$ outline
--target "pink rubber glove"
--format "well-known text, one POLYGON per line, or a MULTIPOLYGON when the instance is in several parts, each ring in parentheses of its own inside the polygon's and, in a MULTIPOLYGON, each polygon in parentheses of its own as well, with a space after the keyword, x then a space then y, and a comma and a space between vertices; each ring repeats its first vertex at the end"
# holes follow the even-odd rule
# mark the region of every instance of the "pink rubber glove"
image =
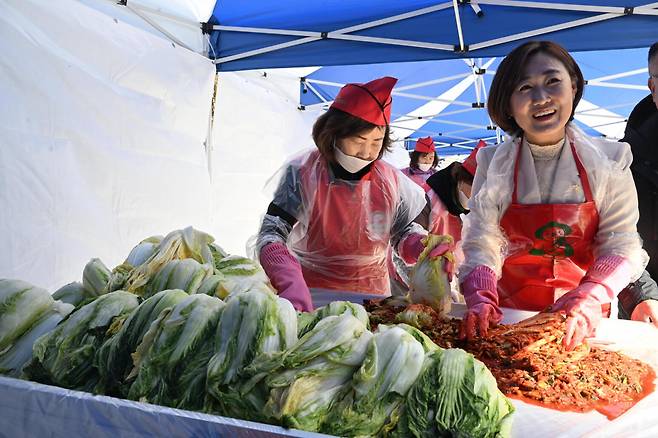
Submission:
MULTIPOLYGON (((448 252, 454 251, 454 244, 443 243, 438 245, 429 252, 429 258, 432 259, 443 256, 448 252)), ((452 281, 454 273, 454 262, 447 258, 444 260, 443 269, 446 273, 449 281, 452 281)))
POLYGON ((571 350, 583 342, 585 338, 593 335, 602 317, 602 305, 611 303, 612 299, 630 282, 631 266, 625 257, 611 255, 599 257, 589 269, 578 287, 559 298, 551 308, 551 311, 564 311, 567 315, 567 326, 563 343, 567 350, 571 350))
POLYGON ((465 339, 471 340, 475 338, 478 331, 481 336, 486 336, 489 327, 496 325, 502 320, 502 313, 498 305, 497 282, 495 274, 488 266, 480 265, 475 268, 466 277, 461 287, 468 308, 463 320, 460 332, 460 339, 465 339))
MULTIPOLYGON (((424 240, 426 236, 418 233, 414 233, 407 236, 399 245, 400 250, 399 255, 407 264, 414 264, 417 262, 420 255, 425 250, 425 244, 424 240)), ((445 253, 454 249, 454 244, 443 243, 438 245, 430 251, 429 257, 434 258, 445 255, 445 253)), ((452 277, 454 272, 454 263, 446 260, 443 267, 445 272, 448 274, 449 281, 452 281, 452 277)))
POLYGON ((299 311, 313 311, 313 305, 309 289, 304 280, 300 264, 298 260, 290 254, 285 244, 281 243, 270 243, 263 247, 260 253, 259 259, 262 266, 269 278, 272 284, 279 293, 279 296, 286 299, 292 303, 294 308, 299 311))
POLYGON ((593 336, 599 324, 602 317, 602 302, 598 300, 600 296, 606 296, 607 294, 605 287, 599 284, 588 282, 580 284, 577 288, 560 297, 551 307, 551 311, 563 311, 567 314, 566 331, 565 336, 563 339, 563 344, 567 350, 572 350, 583 342, 586 337, 593 336))
POLYGON ((402 242, 400 242, 398 246, 399 250, 398 252, 400 257, 409 265, 416 263, 420 255, 425 247, 422 240, 425 236, 421 234, 417 233, 412 233, 407 235, 402 242))

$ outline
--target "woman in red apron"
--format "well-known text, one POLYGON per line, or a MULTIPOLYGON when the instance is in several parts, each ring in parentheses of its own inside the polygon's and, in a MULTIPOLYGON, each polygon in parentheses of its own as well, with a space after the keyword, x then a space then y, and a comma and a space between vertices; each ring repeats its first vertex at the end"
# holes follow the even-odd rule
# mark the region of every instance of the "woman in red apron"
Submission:
POLYGON ((410 152, 410 163, 409 167, 402 169, 402 173, 410 178, 417 184, 422 186, 429 177, 436 173, 436 168, 439 162, 438 154, 436 154, 434 142, 431 136, 418 139, 414 147, 414 151, 410 152))
POLYGON ((465 260, 460 269, 460 280, 468 308, 463 327, 463 335, 471 339, 478 332, 485 336, 489 325, 498 323, 502 317, 501 307, 538 311, 546 309, 565 312, 567 316, 567 331, 563 342, 567 348, 573 348, 594 332, 602 316, 607 315, 612 301, 622 289, 642 272, 646 259, 636 227, 638 217, 636 192, 629 168, 632 158, 628 144, 589 137, 570 122, 583 91, 584 81, 579 68, 571 56, 558 44, 542 41, 523 44, 510 53, 499 66, 489 94, 488 109, 491 118, 511 136, 506 142, 479 152, 470 213, 464 228, 463 248, 465 260))
POLYGON ((304 153, 288 164, 263 221, 257 242, 260 262, 280 295, 290 300, 298 310, 307 310, 334 299, 361 301, 365 298, 388 296, 390 288, 387 267, 387 254, 392 244, 407 262, 415 262, 424 248, 421 240, 425 233, 420 225, 412 223, 426 205, 423 190, 380 158, 390 145, 388 122, 391 114, 391 91, 397 79, 386 77, 363 84, 348 84, 340 90, 329 110, 316 121, 313 130, 313 138, 317 148, 304 153))

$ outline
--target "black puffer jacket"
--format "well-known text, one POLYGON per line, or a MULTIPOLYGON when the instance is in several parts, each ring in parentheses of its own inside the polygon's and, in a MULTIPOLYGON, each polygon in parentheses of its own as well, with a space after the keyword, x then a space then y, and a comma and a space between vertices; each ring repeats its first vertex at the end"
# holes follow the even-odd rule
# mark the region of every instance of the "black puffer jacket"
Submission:
POLYGON ((648 270, 654 279, 658 278, 658 249, 656 244, 658 240, 658 110, 651 97, 647 97, 638 103, 629 117, 623 141, 627 142, 631 145, 633 160, 631 167, 638 194, 640 218, 638 224, 638 230, 644 242, 645 247, 651 258, 648 270))
POLYGON ((651 278, 645 272, 640 280, 620 293, 620 316, 628 317, 638 303, 647 299, 658 299, 658 288, 652 279, 658 279, 658 109, 649 95, 637 104, 630 115, 627 124, 623 141, 628 142, 631 146, 633 157, 631 168, 638 194, 639 212, 638 230, 643 240, 643 246, 651 258, 646 268, 651 278))

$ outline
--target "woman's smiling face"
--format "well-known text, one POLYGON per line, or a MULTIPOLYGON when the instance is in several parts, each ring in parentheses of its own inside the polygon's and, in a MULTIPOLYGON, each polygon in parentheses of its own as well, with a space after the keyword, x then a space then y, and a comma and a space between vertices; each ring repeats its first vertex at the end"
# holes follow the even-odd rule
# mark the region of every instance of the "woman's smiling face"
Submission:
POLYGON ((547 54, 540 52, 529 58, 522 79, 516 86, 510 98, 510 109, 511 115, 522 130, 528 142, 539 145, 548 145, 558 143, 565 136, 565 127, 572 113, 574 98, 576 94, 576 86, 562 62, 547 54))

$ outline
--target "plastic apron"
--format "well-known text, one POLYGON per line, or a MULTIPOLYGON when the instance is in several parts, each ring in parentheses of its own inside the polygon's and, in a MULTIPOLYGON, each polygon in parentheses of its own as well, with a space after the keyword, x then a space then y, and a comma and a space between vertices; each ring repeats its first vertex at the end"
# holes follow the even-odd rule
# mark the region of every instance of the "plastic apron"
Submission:
POLYGON ((418 169, 412 169, 410 166, 401 170, 402 173, 408 177, 413 181, 420 186, 424 188, 425 183, 428 178, 433 175, 436 171, 435 169, 431 169, 425 172, 418 169))
POLYGON ((552 304, 563 294, 577 287, 585 273, 594 260, 592 244, 598 228, 599 218, 586 172, 571 140, 570 145, 585 196, 585 202, 576 204, 542 204, 526 205, 517 203, 517 181, 522 147, 520 144, 514 168, 514 186, 511 204, 501 218, 501 226, 508 237, 512 253, 505 259, 502 269, 502 276, 498 283, 500 306, 525 310, 540 311, 552 304))
POLYGON ((398 200, 396 170, 379 160, 372 164, 370 172, 358 181, 330 180, 328 165, 319 155, 317 160, 310 160, 313 171, 303 168, 299 171, 303 187, 316 187, 311 207, 305 236, 293 248, 300 257, 303 274, 309 288, 334 291, 338 293, 333 299, 345 299, 341 295, 365 294, 381 297, 389 294, 390 287, 387 266, 387 252, 389 248, 390 234, 398 200), (314 178, 318 181, 308 181, 314 178))
POLYGON ((439 197, 427 184, 423 184, 423 187, 430 201, 431 210, 429 220, 429 232, 433 234, 444 235, 451 235, 456 243, 461 240, 462 221, 459 216, 455 216, 450 213, 439 197))

